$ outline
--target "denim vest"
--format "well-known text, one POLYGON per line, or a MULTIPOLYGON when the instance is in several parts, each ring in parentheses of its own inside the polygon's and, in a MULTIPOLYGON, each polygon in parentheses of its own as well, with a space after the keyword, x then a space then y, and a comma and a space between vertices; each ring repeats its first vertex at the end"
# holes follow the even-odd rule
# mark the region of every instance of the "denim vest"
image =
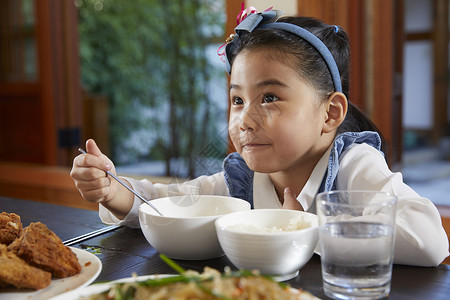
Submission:
MULTIPOLYGON (((364 132, 346 132, 339 135, 335 138, 330 154, 327 171, 325 174, 318 192, 330 191, 336 189, 336 180, 339 169, 339 157, 347 148, 356 143, 359 144, 365 143, 381 151, 381 139, 377 132, 366 131, 364 132)), ((236 152, 234 152, 227 156, 223 163, 224 174, 226 183, 230 196, 243 199, 249 202, 253 209, 253 183, 254 173, 246 164, 243 158, 236 152)))

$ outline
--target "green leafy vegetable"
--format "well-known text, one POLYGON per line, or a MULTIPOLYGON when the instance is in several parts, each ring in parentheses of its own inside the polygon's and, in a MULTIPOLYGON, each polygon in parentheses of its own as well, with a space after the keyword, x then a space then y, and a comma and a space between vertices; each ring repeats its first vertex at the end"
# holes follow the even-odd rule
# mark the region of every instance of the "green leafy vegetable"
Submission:
POLYGON ((174 261, 165 255, 164 254, 160 254, 160 258, 168 265, 177 272, 177 273, 182 274, 186 272, 183 268, 174 261))

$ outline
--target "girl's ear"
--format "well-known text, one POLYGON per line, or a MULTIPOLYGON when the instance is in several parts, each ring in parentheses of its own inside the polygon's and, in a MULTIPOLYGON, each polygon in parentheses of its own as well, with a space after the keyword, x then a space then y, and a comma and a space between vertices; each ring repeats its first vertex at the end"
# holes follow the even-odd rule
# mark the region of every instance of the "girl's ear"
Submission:
POLYGON ((344 120, 347 113, 348 104, 346 96, 340 92, 334 92, 328 99, 326 105, 326 119, 323 128, 323 132, 328 133, 333 131, 339 127, 339 126, 344 120))

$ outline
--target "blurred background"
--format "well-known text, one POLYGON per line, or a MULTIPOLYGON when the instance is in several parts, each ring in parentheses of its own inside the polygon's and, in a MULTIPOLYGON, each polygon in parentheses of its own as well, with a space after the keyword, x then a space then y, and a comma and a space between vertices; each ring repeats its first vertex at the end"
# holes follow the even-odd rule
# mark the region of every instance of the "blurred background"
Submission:
MULTIPOLYGON (((230 150, 227 133, 228 95, 228 79, 217 51, 236 26, 236 15, 240 12, 242 0, 173 0, 1 0, 0 9, 0 195, 95 209, 96 205, 83 202, 68 175, 72 161, 87 138, 94 138, 100 147, 115 163, 119 174, 146 177, 159 182, 174 182, 202 174, 211 174, 221 170, 221 161, 230 150)), ((449 0, 296 0, 270 1, 246 0, 245 7, 254 6, 261 11, 273 6, 289 15, 303 15, 316 17, 330 24, 338 24, 348 32, 351 40, 352 56, 350 100, 367 113, 382 131, 389 143, 388 161, 392 169, 403 173, 406 181, 418 192, 438 204, 441 213, 450 211, 450 183, 449 0)))

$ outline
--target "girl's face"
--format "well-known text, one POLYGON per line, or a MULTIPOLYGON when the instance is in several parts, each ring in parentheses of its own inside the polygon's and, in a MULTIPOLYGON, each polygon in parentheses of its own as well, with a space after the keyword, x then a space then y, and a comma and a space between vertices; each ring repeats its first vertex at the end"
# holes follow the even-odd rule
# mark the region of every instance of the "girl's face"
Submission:
POLYGON ((329 140, 325 141, 322 133, 323 125, 327 117, 326 108, 322 101, 317 98, 312 87, 298 76, 289 66, 278 59, 279 55, 265 50, 242 51, 235 59, 232 68, 230 84, 230 105, 229 134, 236 149, 253 171, 264 173, 271 173, 292 170, 300 170, 306 166, 315 165, 329 145, 329 140))

